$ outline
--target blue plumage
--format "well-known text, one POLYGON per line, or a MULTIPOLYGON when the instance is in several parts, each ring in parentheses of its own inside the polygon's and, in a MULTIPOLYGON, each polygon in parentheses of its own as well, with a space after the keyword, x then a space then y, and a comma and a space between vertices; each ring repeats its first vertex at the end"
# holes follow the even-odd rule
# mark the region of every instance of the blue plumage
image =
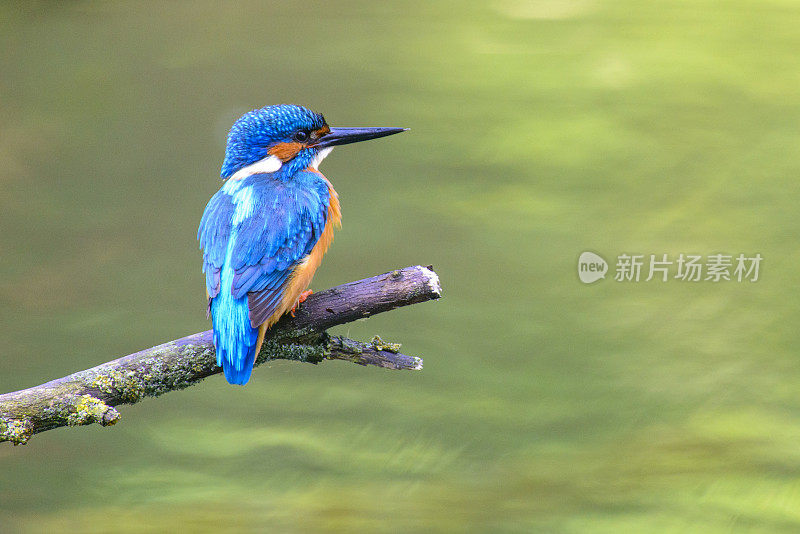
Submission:
POLYGON ((208 294, 211 299, 210 311, 213 324, 218 363, 224 368, 229 382, 242 384, 247 381, 254 361, 259 326, 275 312, 292 271, 303 258, 308 255, 324 229, 329 199, 328 184, 318 173, 301 171, 288 180, 280 173, 254 174, 237 181, 230 181, 211 199, 201 222, 198 237, 204 250, 204 267, 208 294), (248 294, 259 294, 256 302, 248 304, 248 294))
POLYGON ((260 346, 259 327, 273 323, 300 295, 299 279, 307 284, 332 237, 328 229, 332 212, 338 224, 338 201, 328 181, 315 168, 334 146, 389 135, 403 130, 398 128, 331 129, 320 114, 295 105, 279 105, 252 111, 239 118, 230 131, 221 176, 227 181, 208 203, 198 229, 198 239, 203 250, 203 264, 218 365, 223 367, 226 379, 233 384, 244 384, 248 381, 260 346), (324 245, 315 251, 315 247, 324 234, 324 245), (305 277, 294 279, 301 270, 305 277), (313 256, 315 262, 306 261, 313 256))

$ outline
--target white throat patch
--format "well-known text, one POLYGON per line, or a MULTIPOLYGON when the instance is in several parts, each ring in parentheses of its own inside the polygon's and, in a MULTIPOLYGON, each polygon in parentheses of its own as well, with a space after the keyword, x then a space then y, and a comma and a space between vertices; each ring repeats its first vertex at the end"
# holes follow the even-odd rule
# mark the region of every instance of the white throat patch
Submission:
POLYGON ((319 170, 318 169, 319 164, 330 154, 334 147, 326 147, 319 151, 314 158, 309 166, 315 170, 319 170))
POLYGON ((278 171, 282 166, 282 162, 276 155, 271 155, 256 162, 241 169, 232 175, 229 179, 234 181, 242 179, 252 174, 265 173, 272 173, 278 171))

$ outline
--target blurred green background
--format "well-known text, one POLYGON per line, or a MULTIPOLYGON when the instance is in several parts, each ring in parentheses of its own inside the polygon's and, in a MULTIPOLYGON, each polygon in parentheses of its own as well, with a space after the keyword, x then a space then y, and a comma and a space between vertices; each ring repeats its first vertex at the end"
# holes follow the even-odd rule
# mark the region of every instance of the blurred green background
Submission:
POLYGON ((46 431, 24 446, 0 445, 0 531, 159 532, 172 530, 310 532, 797 532, 800 528, 800 361, 798 357, 800 192, 800 4, 790 0, 706 1, 497 0, 490 2, 403 1, 196 3, 3 2, 0 9, 0 392, 20 389, 208 327, 195 231, 205 204, 218 187, 225 134, 239 113, 271 103, 299 103, 321 111, 332 125, 410 126, 407 135, 338 149, 322 166, 341 196, 345 222, 312 287, 319 289, 412 264, 434 264, 444 285, 445 299, 400 310, 338 329, 360 340, 378 333, 426 359, 423 372, 389 372, 332 361, 316 367, 282 361, 260 367, 246 388, 231 387, 218 375, 193 388, 125 408, 119 426, 46 431), (575 262, 584 249, 598 252, 612 262, 618 253, 762 254, 764 259, 757 283, 579 283, 575 262))

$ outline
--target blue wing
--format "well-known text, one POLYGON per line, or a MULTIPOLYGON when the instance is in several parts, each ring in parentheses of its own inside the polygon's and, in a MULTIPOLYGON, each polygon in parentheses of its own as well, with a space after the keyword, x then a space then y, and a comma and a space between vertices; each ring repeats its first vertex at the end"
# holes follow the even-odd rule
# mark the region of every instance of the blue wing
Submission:
POLYGON ((297 173, 290 183, 267 175, 254 175, 243 180, 235 187, 224 187, 209 202, 200 225, 198 237, 204 250, 204 269, 209 298, 214 299, 221 290, 230 290, 235 300, 248 295, 250 322, 253 327, 257 327, 273 314, 279 304, 290 275, 298 263, 310 253, 325 228, 330 193, 326 182, 315 173, 297 173), (229 288, 220 288, 222 267, 233 269, 232 283, 229 288), (229 266, 224 261, 229 257, 229 266))
POLYGON ((220 272, 225 258, 228 242, 231 236, 232 218, 235 208, 231 195, 221 189, 212 197, 207 205, 200 223, 197 237, 203 250, 203 271, 206 276, 206 285, 209 301, 217 296, 220 290, 220 272))
POLYGON ((218 365, 223 367, 226 378, 230 383, 245 384, 249 379, 258 348, 258 327, 276 312, 293 270, 313 248, 324 230, 330 194, 326 182, 314 173, 300 172, 288 182, 266 174, 254 175, 238 181, 228 181, 208 203, 198 231, 198 238, 202 247, 210 314, 212 318, 218 365))

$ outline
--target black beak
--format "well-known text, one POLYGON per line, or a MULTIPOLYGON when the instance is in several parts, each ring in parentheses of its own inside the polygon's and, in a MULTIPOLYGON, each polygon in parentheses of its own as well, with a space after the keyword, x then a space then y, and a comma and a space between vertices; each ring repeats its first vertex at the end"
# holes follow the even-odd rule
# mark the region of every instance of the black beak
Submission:
POLYGON ((408 130, 405 128, 381 127, 369 127, 367 128, 331 128, 330 133, 323 136, 315 143, 312 146, 321 148, 347 144, 383 137, 399 133, 408 130))

